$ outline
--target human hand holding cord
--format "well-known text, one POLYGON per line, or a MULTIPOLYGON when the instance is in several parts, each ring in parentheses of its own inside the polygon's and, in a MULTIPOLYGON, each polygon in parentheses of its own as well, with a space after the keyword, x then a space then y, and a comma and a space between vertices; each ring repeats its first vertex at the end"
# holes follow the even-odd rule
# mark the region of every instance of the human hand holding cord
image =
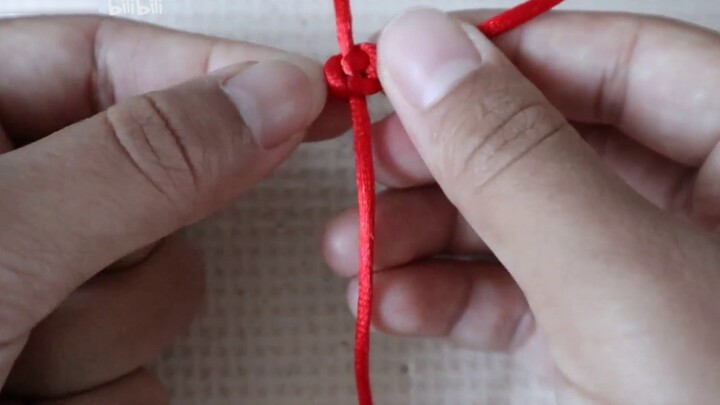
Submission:
MULTIPOLYGON (((462 346, 489 351, 513 351, 554 380, 561 398, 570 403, 709 403, 720 394, 716 382, 720 377, 720 247, 716 231, 720 222, 720 63, 720 38, 717 33, 657 18, 624 15, 572 13, 547 15, 500 38, 495 46, 474 30, 434 10, 411 11, 391 23, 381 34, 378 45, 381 82, 397 113, 376 126, 375 149, 378 178, 392 188, 379 197, 377 206, 375 328, 399 335, 444 337, 462 346)), ((338 273, 352 278, 357 268, 356 212, 350 210, 330 223, 324 245, 328 263, 338 273)), ((488 15, 470 11, 461 17, 476 24, 488 15)), ((356 286, 351 281, 349 303, 354 306, 356 286)))
MULTIPOLYGON (((144 369, 177 334, 186 328, 202 301, 204 290, 203 264, 198 254, 173 232, 212 213, 264 177, 293 151, 325 106, 326 88, 321 66, 305 58, 256 45, 188 34, 126 21, 88 17, 43 17, 0 20, 0 181, 0 372, 1 402, 11 398, 49 405, 118 404, 160 404, 169 401, 159 382, 144 369)), ((332 119, 319 119, 319 127, 332 128, 332 119)))

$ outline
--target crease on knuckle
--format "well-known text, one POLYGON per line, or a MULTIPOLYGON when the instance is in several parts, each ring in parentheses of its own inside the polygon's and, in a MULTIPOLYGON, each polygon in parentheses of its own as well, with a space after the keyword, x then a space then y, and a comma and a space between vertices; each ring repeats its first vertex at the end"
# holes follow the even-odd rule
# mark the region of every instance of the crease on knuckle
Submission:
MULTIPOLYGON (((168 135, 172 145, 172 149, 177 153, 172 154, 178 158, 178 167, 180 173, 187 174, 192 182, 193 188, 197 188, 198 182, 197 169, 193 159, 190 155, 187 141, 194 138, 189 132, 181 130, 181 126, 174 126, 169 114, 167 114, 159 102, 151 94, 143 96, 151 106, 154 113, 163 122, 163 132, 168 135)), ((201 148, 202 153, 206 152, 205 148, 201 148)))
POLYGON ((644 26, 642 19, 625 21, 621 28, 627 33, 626 37, 617 53, 618 56, 602 73, 594 95, 594 106, 595 114, 601 122, 611 125, 620 125, 625 118, 630 85, 630 72, 633 66, 643 34, 644 26))
MULTIPOLYGON (((198 183, 196 164, 191 157, 187 143, 193 136, 179 126, 175 126, 171 117, 152 94, 137 96, 132 103, 112 109, 105 116, 109 132, 128 160, 148 183, 172 205, 180 210, 182 201, 188 201, 197 193, 198 183)), ((200 150, 201 159, 205 154, 200 150)))
POLYGON ((539 98, 535 101, 524 104, 520 104, 504 96, 498 98, 483 97, 487 100, 469 100, 461 105, 467 106, 459 111, 454 111, 444 116, 441 128, 444 137, 461 140, 457 142, 447 142, 450 148, 445 154, 445 172, 451 176, 451 180, 471 181, 469 189, 473 195, 481 191, 510 167, 524 158, 544 142, 562 132, 569 124, 543 100, 539 98))

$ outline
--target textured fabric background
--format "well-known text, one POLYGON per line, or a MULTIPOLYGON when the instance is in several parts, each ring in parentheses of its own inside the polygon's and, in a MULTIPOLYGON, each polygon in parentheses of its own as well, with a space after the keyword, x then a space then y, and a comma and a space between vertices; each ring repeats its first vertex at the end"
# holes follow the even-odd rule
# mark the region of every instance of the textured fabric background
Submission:
MULTIPOLYGON (((205 311, 192 328, 163 359, 158 369, 170 388, 176 404, 333 405, 354 403, 351 354, 353 322, 345 306, 344 283, 326 271, 318 253, 318 240, 325 219, 354 202, 352 155, 348 136, 336 141, 304 147, 269 180, 224 211, 188 232, 205 250, 208 264, 209 296, 205 311)), ((478 354, 459 350, 431 341, 407 340, 375 335, 373 346, 373 382, 378 405, 554 404, 554 394, 503 356, 478 354)), ((336 50, 331 0, 163 0, 164 14, 146 18, 159 23, 188 30, 263 43, 294 50, 323 60, 336 50)), ((636 11, 664 14, 720 29, 720 2, 713 0, 569 0, 563 8, 636 11)), ((393 15, 409 6, 424 4, 449 9, 511 6, 515 1, 449 0, 355 0, 354 9, 359 39, 378 29, 393 15)), ((91 0, 1 0, 0 14, 51 12, 93 12, 100 4, 91 0)))

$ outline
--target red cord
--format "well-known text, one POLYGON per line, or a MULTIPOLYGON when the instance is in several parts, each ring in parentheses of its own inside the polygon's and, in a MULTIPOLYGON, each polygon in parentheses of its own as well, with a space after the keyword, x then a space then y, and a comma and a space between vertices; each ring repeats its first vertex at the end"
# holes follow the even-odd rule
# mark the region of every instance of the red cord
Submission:
MULTIPOLYGON (((330 93, 337 97, 349 100, 353 125, 359 212, 359 286, 355 340, 355 375, 359 405, 373 405, 369 375, 369 360, 370 328, 372 309, 375 212, 375 199, 372 146, 371 139, 371 126, 366 97, 381 91, 382 89, 377 73, 377 63, 376 48, 374 44, 366 43, 356 45, 353 39, 350 0, 334 0, 338 42, 341 53, 330 58, 325 65, 325 73, 330 93)), ((493 38, 515 28, 548 11, 564 0, 530 0, 479 25, 478 29, 488 37, 493 38)))
POLYGON ((478 29, 489 38, 494 38, 519 26, 549 11, 565 0, 530 0, 498 15, 478 25, 478 29))

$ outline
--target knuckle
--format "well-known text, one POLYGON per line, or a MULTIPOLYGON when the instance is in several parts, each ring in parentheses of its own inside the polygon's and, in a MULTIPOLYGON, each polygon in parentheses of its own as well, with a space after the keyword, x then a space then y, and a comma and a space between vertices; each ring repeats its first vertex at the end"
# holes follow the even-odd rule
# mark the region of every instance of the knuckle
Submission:
POLYGON ((176 207, 183 201, 190 201, 197 192, 198 183, 197 169, 205 155, 203 142, 190 125, 181 122, 185 114, 177 105, 169 106, 167 101, 153 93, 136 97, 128 102, 108 110, 106 116, 110 134, 119 145, 128 160, 146 181, 176 207))
POLYGON ((455 109, 448 109, 441 118, 434 138, 445 138, 447 142, 436 142, 443 147, 441 172, 451 176, 450 181, 472 181, 468 189, 477 191, 497 177, 507 168, 523 158, 547 139, 559 133, 569 124, 545 99, 536 94, 532 94, 524 100, 517 93, 505 88, 482 94, 468 90, 463 91, 464 97, 459 99, 455 109))

